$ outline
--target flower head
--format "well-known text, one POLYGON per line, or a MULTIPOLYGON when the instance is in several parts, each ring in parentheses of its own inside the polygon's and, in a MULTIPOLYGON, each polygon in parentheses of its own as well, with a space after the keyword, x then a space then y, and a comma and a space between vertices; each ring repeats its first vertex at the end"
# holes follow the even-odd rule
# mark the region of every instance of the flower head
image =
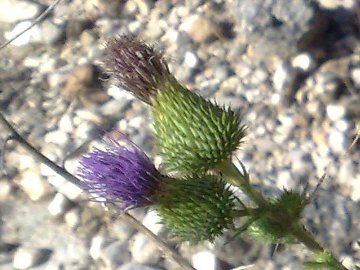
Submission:
POLYGON ((82 157, 80 161, 81 165, 77 173, 84 185, 84 189, 93 194, 108 201, 121 201, 124 208, 130 208, 145 206, 153 203, 153 196, 159 184, 160 174, 149 159, 136 145, 132 144, 129 146, 123 146, 112 140, 106 146, 105 150, 96 149, 88 154, 82 157))
POLYGON ((215 168, 224 161, 230 158, 234 151, 239 147, 245 134, 245 127, 241 123, 241 116, 239 112, 224 108, 210 102, 198 95, 184 88, 178 84, 169 84, 158 92, 152 108, 155 122, 154 125, 157 137, 157 143, 164 158, 164 162, 169 170, 180 172, 183 174, 202 173, 215 168))
POLYGON ((179 240, 194 243, 207 240, 212 241, 223 233, 224 230, 232 226, 235 215, 235 197, 223 181, 216 176, 209 176, 195 177, 180 180, 176 179, 169 179, 158 194, 162 194, 157 199, 157 203, 155 206, 158 211, 163 223, 173 237, 179 240))
POLYGON ((104 63, 108 73, 114 77, 119 85, 141 100, 149 104, 152 103, 151 99, 155 96, 161 84, 166 81, 172 79, 172 76, 162 53, 161 53, 150 46, 130 35, 123 35, 108 42, 106 52, 104 63))

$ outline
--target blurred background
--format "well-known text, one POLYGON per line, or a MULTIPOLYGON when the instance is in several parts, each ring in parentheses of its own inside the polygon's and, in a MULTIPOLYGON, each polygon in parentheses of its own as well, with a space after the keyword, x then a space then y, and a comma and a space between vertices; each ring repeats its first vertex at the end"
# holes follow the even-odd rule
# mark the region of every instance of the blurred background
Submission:
MULTIPOLYGON (((160 165, 161 160, 154 145, 151 117, 147 106, 112 84, 111 78, 104 74, 101 62, 106 41, 122 34, 132 33, 165 52, 171 70, 181 83, 205 97, 236 109, 241 109, 249 129, 247 139, 236 155, 250 171, 253 181, 267 195, 277 195, 283 187, 301 190, 308 185, 308 193, 312 192, 325 170, 328 175, 304 213, 304 222, 325 246, 331 249, 348 267, 360 262, 360 178, 360 158, 359 143, 346 152, 356 134, 356 127, 360 119, 360 3, 356 0, 223 0, 206 1, 198 0, 63 0, 37 25, 0 51, 0 110, 31 143, 52 160, 74 172, 77 157, 85 151, 90 142, 98 140, 102 130, 118 129, 126 134, 160 165)), ((15 143, 8 143, 5 155, 5 172, 0 177, 0 269, 76 270, 85 269, 143 270, 180 269, 178 265, 165 258, 157 246, 145 236, 119 220, 111 222, 109 215, 99 203, 94 203, 79 189, 34 160, 24 149, 15 143)), ((310 257, 302 246, 277 247, 255 243, 246 237, 229 242, 233 232, 228 232, 214 243, 205 243, 196 246, 180 245, 168 238, 155 213, 143 208, 131 212, 156 234, 165 239, 200 270, 223 270, 253 264, 252 269, 302 269, 301 262, 310 257)), ((0 43, 5 42, 24 29, 53 2, 48 0, 0 0, 0 43)), ((7 133, 0 126, 0 137, 5 140, 7 133)))

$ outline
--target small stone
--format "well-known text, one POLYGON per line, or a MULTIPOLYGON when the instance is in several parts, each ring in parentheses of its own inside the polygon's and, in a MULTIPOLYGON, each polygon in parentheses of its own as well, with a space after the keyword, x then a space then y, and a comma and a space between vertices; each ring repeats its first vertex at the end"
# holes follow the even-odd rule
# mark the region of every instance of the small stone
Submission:
POLYGON ((191 38, 196 42, 200 43, 207 42, 218 37, 222 36, 222 30, 218 25, 211 21, 209 19, 199 15, 194 15, 185 20, 186 21, 181 25, 180 29, 188 33, 191 38))
POLYGON ((133 242, 130 249, 134 261, 138 263, 151 264, 157 264, 162 255, 157 246, 153 241, 149 240, 149 238, 144 235, 140 233, 137 233, 133 238, 133 242))
POLYGON ((122 114, 130 107, 131 103, 129 99, 123 98, 125 99, 118 99, 120 100, 114 99, 112 99, 107 102, 100 107, 99 110, 104 116, 124 115, 122 114))
POLYGON ((163 226, 161 223, 161 219, 157 212, 155 211, 149 211, 144 217, 142 222, 144 226, 145 226, 151 231, 155 234, 158 235, 163 230, 163 226))
POLYGON ((359 202, 360 200, 360 173, 356 175, 355 176, 354 181, 352 181, 352 188, 351 199, 356 202, 356 201, 359 202))
MULTIPOLYGON (((141 31, 142 23, 139 21, 133 21, 129 23, 128 26, 129 32, 134 34, 138 32, 140 29, 141 31)), ((148 26, 149 28, 149 23, 148 26)), ((151 32, 151 29, 150 30, 151 32)))
POLYGON ((184 60, 185 65, 191 68, 196 68, 198 66, 199 62, 199 60, 196 54, 190 51, 188 51, 185 53, 184 60))
MULTIPOLYGON (((59 41, 62 37, 64 32, 64 28, 51 22, 51 21, 46 20, 40 24, 34 26, 12 42, 11 44, 15 46, 22 46, 26 45, 30 43, 42 43, 51 45, 59 41)), ((8 41, 30 26, 33 23, 30 21, 22 21, 15 26, 12 31, 5 32, 4 36, 8 41)))
POLYGON ((98 260, 101 256, 101 254, 102 250, 112 242, 111 240, 102 235, 97 235, 92 238, 89 252, 90 256, 95 260, 98 260))
POLYGON ((63 25, 59 25, 52 22, 48 20, 46 20, 40 24, 39 25, 39 36, 34 38, 35 43, 37 41, 41 43, 47 44, 49 45, 54 44, 60 40, 64 35, 65 28, 63 25))
POLYGON ((86 91, 92 82, 94 78, 95 72, 94 66, 87 64, 83 64, 85 65, 78 66, 73 69, 70 74, 66 83, 65 90, 64 90, 67 100, 71 100, 78 96, 86 91))
POLYGON ((360 88, 360 67, 358 67, 351 70, 351 78, 356 86, 356 87, 360 88))
POLYGON ((153 0, 136 0, 134 1, 136 4, 140 14, 144 16, 145 16, 149 15, 151 9, 153 5, 153 0))
POLYGON ((217 260, 214 254, 209 251, 201 251, 199 252, 198 252, 192 256, 192 262, 195 269, 202 270, 215 270, 216 268, 217 260))
POLYGON ((65 145, 68 143, 69 139, 69 138, 68 134, 60 130, 53 130, 55 131, 48 132, 44 137, 44 141, 47 143, 52 143, 60 145, 65 145))
POLYGON ((298 55, 292 60, 292 65, 293 67, 298 69, 305 73, 308 73, 314 70, 316 66, 315 60, 314 59, 311 54, 307 53, 302 53, 298 55))
POLYGON ((296 185, 295 184, 292 180, 292 178, 291 173, 287 170, 281 170, 278 174, 276 182, 277 182, 277 185, 280 189, 287 188, 287 189, 292 188, 296 185))
POLYGON ((144 122, 143 120, 144 120, 142 116, 137 116, 131 119, 130 120, 128 124, 131 127, 135 127, 133 128, 139 129, 143 126, 144 122))
MULTIPOLYGON (((130 254, 128 250, 128 246, 127 242, 117 241, 116 241, 107 246, 101 251, 100 258, 105 264, 107 267, 107 269, 115 269, 122 265, 126 262, 128 262, 131 258, 130 254)), ((143 255, 147 254, 145 250, 143 255)))
POLYGON ((341 8, 350 9, 354 8, 356 4, 356 0, 318 0, 319 3, 322 8, 329 9, 339 9, 341 8))
POLYGON ((73 126, 72 119, 69 114, 64 114, 61 118, 58 123, 59 130, 65 133, 70 133, 72 132, 74 127, 73 126))
POLYGON ((76 201, 84 191, 81 188, 70 182, 66 182, 57 188, 59 192, 66 196, 69 199, 73 201, 76 201))
POLYGON ((30 170, 23 171, 20 175, 19 184, 23 191, 28 195, 31 200, 36 201, 37 201, 43 198, 51 192, 51 189, 47 182, 45 181, 43 177, 41 177, 39 173, 32 171, 34 170, 28 169, 30 170))
POLYGON ((344 107, 341 105, 340 105, 331 104, 326 106, 326 111, 328 118, 332 121, 336 121, 342 119, 345 115, 346 111, 344 107))
POLYGON ((111 235, 115 235, 115 236, 117 240, 126 241, 135 233, 135 229, 131 226, 125 222, 119 221, 115 222, 114 222, 109 225, 109 230, 111 233, 111 235))
POLYGON ((2 201, 6 201, 9 197, 11 194, 13 188, 10 182, 9 181, 1 180, 0 181, 0 202, 2 201))
MULTIPOLYGON (((4 37, 8 40, 10 40, 14 37, 19 34, 26 29, 31 26, 32 22, 30 21, 23 21, 19 23, 11 30, 13 31, 8 31, 4 33, 4 37)), ((22 46, 26 45, 31 42, 33 32, 37 30, 33 30, 36 26, 31 29, 25 32, 20 36, 10 43, 13 45, 16 46, 22 46)))
POLYGON ((275 88, 279 91, 283 91, 288 88, 292 87, 293 84, 297 74, 296 70, 289 65, 287 64, 281 64, 276 70, 273 77, 273 81, 275 88))
POLYGON ((35 2, 30 1, 8 0, 1 0, 0 3, 0 21, 3 22, 8 23, 12 23, 23 20, 33 19, 40 14, 42 10, 42 6, 35 2))
POLYGON ((130 101, 130 100, 134 100, 134 99, 133 95, 128 92, 123 90, 123 89, 118 87, 114 85, 112 85, 108 88, 107 93, 108 95, 117 100, 121 100, 126 99, 130 101))
POLYGON ((80 211, 78 208, 74 208, 65 213, 64 218, 64 219, 66 223, 70 228, 75 229, 79 226, 80 222, 80 211))
POLYGON ((16 269, 28 269, 45 261, 49 256, 51 252, 49 250, 39 249, 20 247, 15 253, 13 259, 13 267, 16 269))
POLYGON ((58 217, 62 215, 68 210, 70 206, 70 202, 63 194, 59 193, 57 193, 54 197, 53 199, 48 206, 48 210, 51 215, 55 217, 58 217))
MULTIPOLYGON (((116 270, 163 270, 163 268, 161 268, 154 266, 147 265, 134 263, 126 263, 116 270)), ((175 269, 177 269, 176 267, 175 269)))
POLYGON ((337 128, 332 128, 330 131, 330 133, 328 139, 329 146, 333 152, 340 154, 340 153, 344 153, 347 147, 347 142, 346 138, 343 133, 336 129, 337 128))

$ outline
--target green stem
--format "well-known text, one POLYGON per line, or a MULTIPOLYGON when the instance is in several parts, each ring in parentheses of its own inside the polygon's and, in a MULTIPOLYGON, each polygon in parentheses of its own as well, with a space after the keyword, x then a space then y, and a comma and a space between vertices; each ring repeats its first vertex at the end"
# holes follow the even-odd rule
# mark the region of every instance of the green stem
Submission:
MULTIPOLYGON (((296 237, 298 241, 305 245, 307 248, 316 254, 320 254, 328 251, 321 246, 321 244, 316 241, 312 234, 305 229, 303 225, 299 224, 297 224, 291 228, 291 231, 292 235, 296 237)), ((341 270, 348 270, 345 266, 340 263, 332 254, 330 254, 331 258, 331 262, 329 262, 330 266, 334 269, 341 270)))
POLYGON ((241 173, 235 165, 229 160, 229 161, 224 162, 218 167, 228 182, 238 187, 252 200, 260 207, 265 208, 269 205, 267 201, 260 192, 253 188, 249 182, 248 175, 245 173, 247 172, 241 173))
MULTIPOLYGON (((229 160, 222 163, 218 167, 228 182, 238 187, 254 202, 258 205, 257 211, 261 209, 266 209, 269 207, 269 203, 264 196, 251 185, 249 180, 249 176, 243 166, 243 172, 240 172, 238 168, 229 160)), ((314 238, 312 234, 305 229, 303 225, 296 223, 291 227, 290 232, 297 240, 303 244, 310 250, 316 254, 322 254, 327 251, 314 238)), ((328 265, 337 270, 349 270, 344 266, 343 266, 331 253, 330 255, 328 265)), ((239 213, 241 215, 245 213, 239 213)))

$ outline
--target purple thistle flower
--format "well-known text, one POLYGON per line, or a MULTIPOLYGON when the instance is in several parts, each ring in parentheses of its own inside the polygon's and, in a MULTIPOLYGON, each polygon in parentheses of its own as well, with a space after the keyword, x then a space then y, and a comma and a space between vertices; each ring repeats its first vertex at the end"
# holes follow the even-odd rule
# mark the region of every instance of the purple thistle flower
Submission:
POLYGON ((81 166, 77 173, 84 185, 84 189, 93 194, 108 201, 122 201, 124 209, 146 206, 153 203, 152 197, 159 185, 161 176, 145 153, 140 150, 136 145, 129 140, 125 139, 131 145, 126 147, 112 140, 106 145, 105 150, 96 149, 88 154, 83 156, 80 160, 81 166))
POLYGON ((107 45, 104 65, 108 74, 113 76, 118 84, 125 89, 141 100, 151 105, 151 100, 156 94, 160 86, 168 81, 173 79, 166 62, 162 53, 131 35, 123 35, 108 42, 107 45))

